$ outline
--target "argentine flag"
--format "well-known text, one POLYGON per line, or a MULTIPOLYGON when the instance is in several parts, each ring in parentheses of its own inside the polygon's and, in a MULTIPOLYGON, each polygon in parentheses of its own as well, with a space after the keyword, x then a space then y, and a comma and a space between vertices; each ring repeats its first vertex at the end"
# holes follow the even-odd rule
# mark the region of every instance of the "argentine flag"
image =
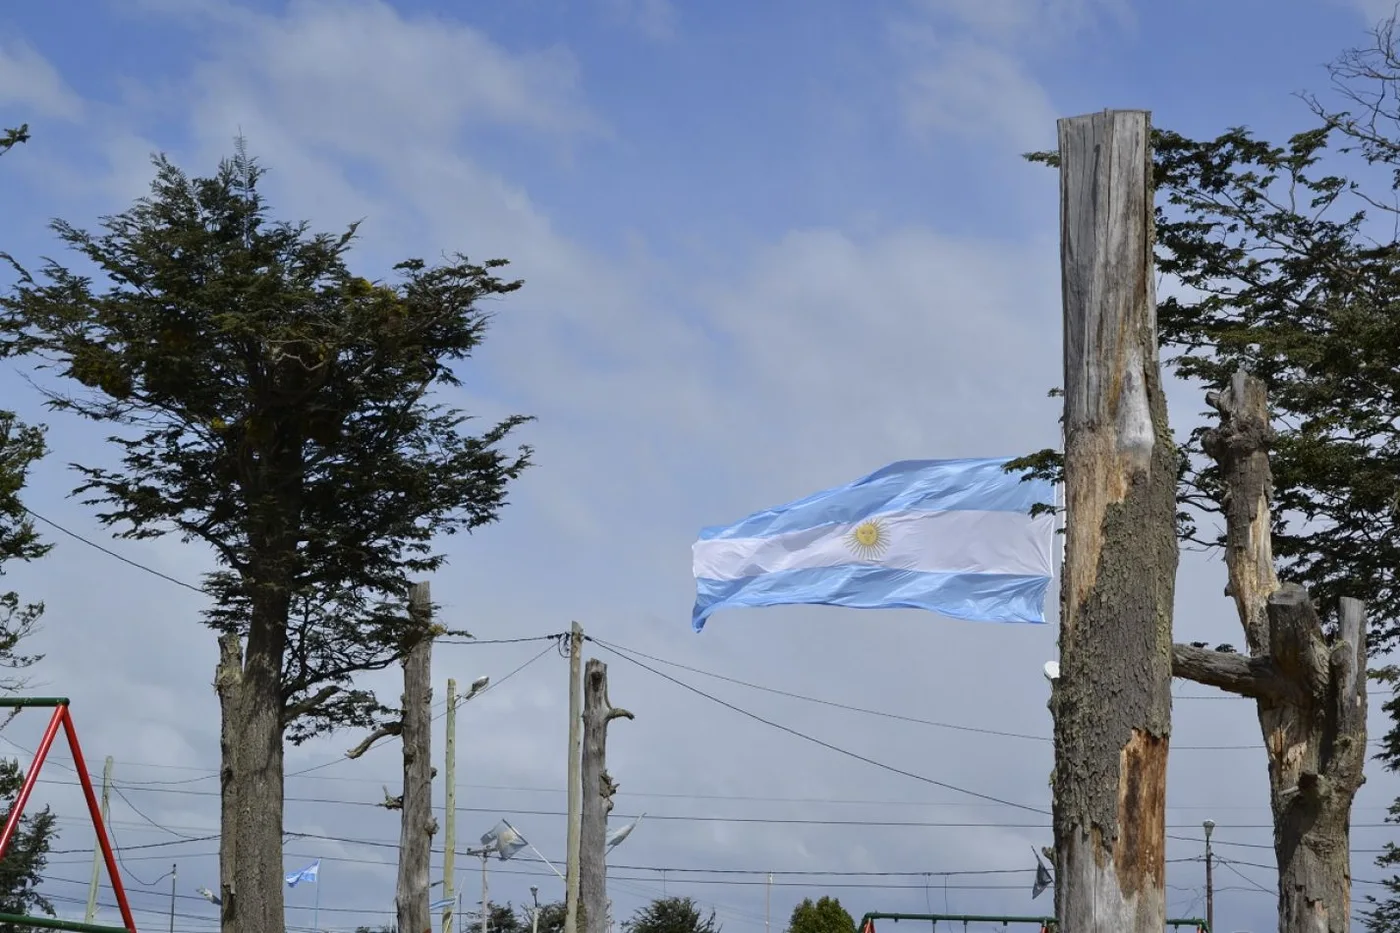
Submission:
POLYGON ((1055 520, 1054 514, 1029 515, 1033 504, 1054 504, 1053 484, 1003 471, 1010 458, 900 461, 847 485, 751 515, 732 525, 706 528, 692 548, 697 591, 692 623, 697 633, 717 608, 790 604, 820 604, 860 608, 917 608, 965 620, 1044 623, 1043 602, 1051 578, 1055 520))

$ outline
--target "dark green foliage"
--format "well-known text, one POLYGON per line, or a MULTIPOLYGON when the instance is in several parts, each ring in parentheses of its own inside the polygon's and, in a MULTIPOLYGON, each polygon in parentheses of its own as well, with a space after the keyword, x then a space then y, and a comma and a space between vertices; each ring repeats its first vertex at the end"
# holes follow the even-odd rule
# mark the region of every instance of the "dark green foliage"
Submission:
POLYGON ((838 899, 827 896, 823 896, 814 902, 808 897, 795 907, 790 919, 787 933, 855 933, 855 922, 851 915, 844 909, 838 899))
POLYGON ((496 277, 505 260, 472 263, 460 256, 439 267, 409 259, 397 265, 393 282, 370 282, 345 265, 355 228, 339 235, 311 234, 306 224, 275 223, 257 186, 262 171, 241 147, 211 178, 190 178, 160 156, 150 194, 91 233, 58 220, 52 226, 61 241, 98 270, 95 280, 50 260, 34 275, 9 258, 19 282, 0 302, 0 354, 18 356, 57 373, 72 389, 47 391, 50 406, 95 420, 113 429, 121 466, 78 465, 87 502, 105 507, 99 519, 138 539, 174 533, 210 546, 222 568, 204 581, 212 599, 205 619, 215 630, 240 634, 282 674, 280 702, 294 743, 339 725, 367 725, 384 711, 372 694, 352 689, 352 675, 397 661, 411 633, 404 612, 408 580, 442 566, 432 539, 490 523, 504 506, 507 484, 528 466, 529 448, 506 454, 499 446, 527 417, 511 417, 473 436, 462 431, 468 416, 434 402, 432 391, 461 385, 454 367, 480 344, 490 316, 480 305, 521 285, 496 277))
MULTIPOLYGON (((35 560, 48 552, 51 546, 41 542, 19 496, 32 467, 45 453, 43 430, 23 424, 12 413, 0 411, 0 577, 8 560, 35 560)), ((0 913, 31 914, 37 911, 53 915, 52 905, 37 892, 56 831, 55 818, 47 807, 25 815, 0 867, 0 913)), ((32 631, 44 608, 41 603, 24 603, 14 591, 0 591, 0 669, 9 673, 0 677, 0 692, 13 693, 24 685, 19 672, 38 661, 38 656, 20 653, 20 642, 32 631)), ((16 760, 0 760, 0 812, 8 813, 23 784, 23 774, 16 760)))
POLYGON ((639 909, 632 918, 622 924, 623 933, 718 933, 721 928, 715 921, 715 912, 711 910, 707 917, 690 897, 661 897, 639 909))
POLYGON ((4 154, 17 145, 27 142, 30 136, 27 124, 23 124, 17 128, 0 128, 0 155, 4 154))
MULTIPOLYGON (((46 452, 43 430, 23 423, 11 412, 0 411, 0 576, 4 575, 4 564, 11 560, 30 561, 44 556, 52 546, 40 541, 30 517, 19 498, 32 467, 46 452)), ((15 591, 0 591, 0 669, 18 671, 33 664, 39 656, 19 654, 19 642, 31 632, 43 611, 43 603, 23 603, 15 591)), ((0 677, 0 691, 13 692, 23 684, 19 677, 0 677)))

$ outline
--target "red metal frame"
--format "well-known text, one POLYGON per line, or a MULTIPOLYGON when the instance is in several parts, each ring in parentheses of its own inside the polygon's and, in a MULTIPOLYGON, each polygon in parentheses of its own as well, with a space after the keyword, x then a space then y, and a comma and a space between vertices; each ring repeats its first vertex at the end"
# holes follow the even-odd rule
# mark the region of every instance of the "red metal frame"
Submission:
POLYGON ((0 835, 0 861, 4 858, 35 785, 41 769, 61 727, 65 733, 84 794, 96 834, 125 928, 131 933, 137 932, 118 866, 105 827, 98 801, 89 775, 66 699, 65 700, 57 704, 14 805, 8 815, 0 835))

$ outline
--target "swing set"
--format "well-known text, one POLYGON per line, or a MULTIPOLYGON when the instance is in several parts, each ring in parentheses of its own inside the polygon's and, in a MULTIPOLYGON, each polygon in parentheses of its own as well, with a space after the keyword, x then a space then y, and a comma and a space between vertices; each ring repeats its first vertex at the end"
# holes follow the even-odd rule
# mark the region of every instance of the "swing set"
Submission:
POLYGON ((40 916, 29 916, 0 913, 0 925, 73 931, 77 933, 137 933, 131 910, 75 729, 69 708, 70 700, 65 697, 0 697, 0 709, 53 708, 53 713, 30 768, 26 773, 21 789, 0 831, 0 863, 12 843, 25 807, 29 800, 40 772, 60 729, 64 731, 87 804, 97 839, 123 922, 123 927, 111 926, 40 916))
MULTIPOLYGON (((860 933, 875 933, 875 920, 891 920, 897 923, 901 920, 931 922, 934 933, 938 933, 940 921, 949 923, 949 931, 955 930, 952 924, 961 923, 964 933, 970 923, 1000 924, 1005 929, 1014 924, 1018 926, 1038 926, 1040 933, 1055 933, 1058 927, 1055 917, 948 914, 926 914, 869 912, 864 915, 857 927, 860 933)), ((1185 919, 1169 919, 1165 921, 1166 927, 1174 931, 1186 928, 1196 933, 1211 933, 1209 926, 1204 919, 1189 918, 1185 919)))

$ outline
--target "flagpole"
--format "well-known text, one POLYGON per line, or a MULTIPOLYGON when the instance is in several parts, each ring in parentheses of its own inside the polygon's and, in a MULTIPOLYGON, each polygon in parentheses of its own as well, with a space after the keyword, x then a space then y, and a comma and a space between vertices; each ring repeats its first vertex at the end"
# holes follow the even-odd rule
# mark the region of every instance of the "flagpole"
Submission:
POLYGON ((313 904, 313 928, 316 933, 320 933, 319 920, 319 869, 315 883, 315 892, 313 904))

